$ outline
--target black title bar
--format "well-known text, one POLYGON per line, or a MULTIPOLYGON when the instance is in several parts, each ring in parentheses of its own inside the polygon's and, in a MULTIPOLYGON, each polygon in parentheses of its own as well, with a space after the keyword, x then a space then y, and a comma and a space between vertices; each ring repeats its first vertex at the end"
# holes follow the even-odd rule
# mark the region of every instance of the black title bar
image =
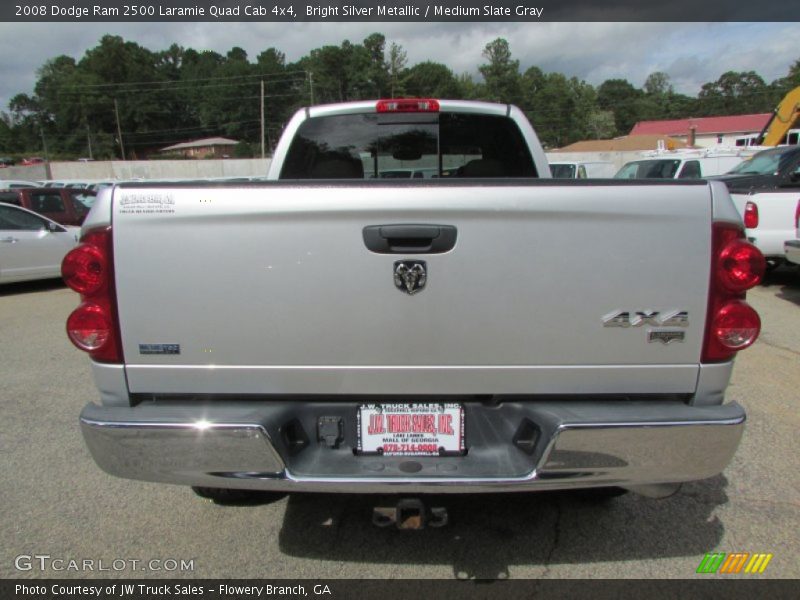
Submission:
POLYGON ((8 22, 146 22, 150 21, 173 22, 197 21, 248 22, 514 22, 593 22, 597 21, 614 22, 660 22, 797 21, 800 14, 784 1, 734 2, 727 0, 672 0, 665 2, 653 2, 649 0, 352 0, 345 1, 327 0, 52 0, 45 1, 17 0, 0 4, 0 20, 8 22))
POLYGON ((125 580, 80 579, 48 580, 0 580, 0 596, 5 600, 83 600, 90 598, 105 600, 150 600, 154 598, 180 598, 186 600, 324 600, 406 600, 410 598, 458 598, 462 600, 492 600, 499 597, 583 600, 598 600, 632 598, 673 599, 692 600, 696 598, 724 598, 728 600, 750 600, 761 597, 777 600, 796 598, 796 581, 752 579, 700 576, 687 580, 484 580, 428 580, 416 579, 394 580, 125 580))

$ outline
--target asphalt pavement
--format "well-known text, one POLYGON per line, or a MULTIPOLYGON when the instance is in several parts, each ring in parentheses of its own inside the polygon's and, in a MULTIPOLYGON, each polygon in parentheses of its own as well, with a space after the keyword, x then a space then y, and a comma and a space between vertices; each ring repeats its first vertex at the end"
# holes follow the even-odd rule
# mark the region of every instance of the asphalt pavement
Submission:
POLYGON ((761 340, 739 356, 727 397, 746 406, 748 420, 743 440, 731 465, 720 476, 687 485, 669 499, 655 500, 629 494, 601 505, 560 493, 445 497, 439 503, 449 508, 451 524, 443 528, 408 532, 375 528, 370 520, 375 498, 329 495, 296 495, 265 504, 218 504, 195 496, 189 488, 122 480, 106 475, 96 467, 84 445, 78 425, 78 413, 87 402, 97 399, 86 356, 71 346, 65 335, 65 318, 77 304, 77 295, 54 281, 0 287, 0 523, 0 578, 24 577, 375 578, 692 578, 706 552, 772 552, 773 558, 761 578, 800 578, 800 336, 800 272, 780 270, 749 294, 749 300, 763 317, 761 340))

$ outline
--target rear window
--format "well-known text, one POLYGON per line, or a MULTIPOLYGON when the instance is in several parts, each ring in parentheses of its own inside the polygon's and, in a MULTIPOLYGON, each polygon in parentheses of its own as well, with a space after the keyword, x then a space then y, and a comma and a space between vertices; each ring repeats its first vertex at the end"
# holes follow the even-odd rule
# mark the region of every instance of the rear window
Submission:
POLYGON ((670 159, 656 159, 652 160, 647 160, 630 162, 623 166, 614 178, 627 179, 643 179, 650 178, 667 179, 674 178, 681 161, 670 159))
POLYGON ((729 173, 736 174, 746 174, 773 175, 787 168, 790 163, 800 156, 800 150, 795 148, 779 147, 777 148, 760 152, 756 154, 750 159, 744 161, 729 171, 729 173))
POLYGON ((0 192, 0 203, 5 203, 14 205, 21 206, 21 202, 18 194, 14 192, 0 192))
POLYGON ((35 212, 40 213, 57 213, 65 211, 64 203, 59 192, 35 191, 30 193, 30 209, 35 212))
POLYGON ((451 113, 423 113, 379 114, 331 115, 309 119, 301 125, 291 145, 281 173, 280 179, 414 179, 456 177, 537 177, 533 161, 520 131, 511 119, 504 117, 451 113))
POLYGON ((679 178, 684 179, 693 179, 702 177, 701 167, 699 161, 689 161, 684 164, 684 166, 679 175, 679 178))
POLYGON ((78 215, 87 215, 92 206, 96 197, 95 193, 90 191, 80 189, 82 190, 70 190, 69 195, 72 200, 73 207, 78 215))
POLYGON ((7 206, 0 206, 0 229, 4 230, 21 231, 38 231, 47 228, 47 222, 40 217, 25 211, 7 206))
POLYGON ((551 173, 553 178, 562 179, 572 179, 576 177, 575 172, 575 165, 567 164, 550 164, 551 173))

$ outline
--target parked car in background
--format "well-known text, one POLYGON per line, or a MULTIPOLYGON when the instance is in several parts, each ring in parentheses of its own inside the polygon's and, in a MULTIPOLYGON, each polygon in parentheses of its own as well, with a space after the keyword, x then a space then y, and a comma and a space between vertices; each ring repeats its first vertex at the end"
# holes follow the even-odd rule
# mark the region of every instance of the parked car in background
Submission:
POLYGON ((725 173, 738 165, 745 159, 741 155, 721 155, 717 156, 697 155, 680 155, 676 154, 671 156, 659 156, 628 162, 618 171, 614 177, 620 179, 698 179, 725 173))
POLYGON ((40 187, 43 185, 39 182, 24 180, 0 180, 0 189, 4 189, 6 188, 10 189, 19 188, 36 187, 40 187))
POLYGON ((781 146, 762 151, 745 160, 720 177, 714 177, 715 180, 723 181, 732 193, 753 193, 759 191, 794 190, 800 190, 800 146, 781 146))
POLYGON ((62 259, 79 242, 79 227, 66 227, 22 207, 0 203, 0 284, 21 281, 59 277, 62 259))
POLYGON ((600 161, 587 162, 579 161, 559 161, 555 162, 549 162, 550 166, 552 177, 558 179, 575 179, 598 178, 610 178, 614 176, 615 170, 613 163, 600 161))
POLYGON ((747 238, 759 248, 765 256, 769 267, 777 267, 786 260, 785 242, 794 236, 796 222, 793 218, 800 193, 800 146, 781 146, 758 152, 723 176, 711 178, 725 183, 731 193, 731 197, 745 224, 747 238))
POLYGON ((42 164, 46 162, 44 158, 38 157, 30 157, 26 158, 23 158, 19 165, 24 166, 29 166, 38 164, 42 164))
POLYGON ((98 192, 103 189, 109 187, 113 187, 117 182, 114 180, 102 180, 98 181, 95 181, 90 184, 87 189, 92 190, 90 191, 98 192))
POLYGON ((78 226, 82 224, 95 199, 95 192, 79 189, 33 187, 29 188, 23 188, 0 190, 0 202, 21 206, 63 225, 69 225, 78 226))
POLYGON ((795 214, 798 194, 777 190, 752 194, 736 193, 730 194, 733 202, 742 217, 745 227, 745 234, 748 240, 760 249, 766 259, 768 268, 774 268, 782 264, 786 257, 784 245, 785 241, 794 237, 796 221, 792 219, 795 214))
POLYGON ((15 160, 9 157, 0 157, 0 168, 4 168, 12 166, 15 164, 15 160))
POLYGON ((72 181, 65 183, 64 187, 71 189, 91 189, 93 184, 91 181, 72 181))
POLYGON ((800 199, 799 199, 796 206, 794 215, 795 233, 795 239, 786 241, 784 245, 784 249, 787 261, 795 264, 800 265, 800 199))

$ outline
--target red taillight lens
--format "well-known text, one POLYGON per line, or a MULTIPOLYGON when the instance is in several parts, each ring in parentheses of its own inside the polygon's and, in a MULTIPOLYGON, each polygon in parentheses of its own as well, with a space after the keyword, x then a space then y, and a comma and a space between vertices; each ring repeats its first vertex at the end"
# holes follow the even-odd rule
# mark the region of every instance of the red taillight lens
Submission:
POLYGON ((80 294, 91 295, 99 291, 107 281, 107 266, 104 253, 97 247, 86 243, 82 243, 68 253, 62 261, 61 270, 63 279, 69 287, 80 294))
POLYGON ((761 325, 757 312, 744 302, 745 291, 759 283, 765 271, 765 259, 758 249, 744 240, 744 233, 740 224, 717 222, 712 224, 712 252, 711 277, 705 337, 701 359, 703 363, 723 362, 731 359, 736 352, 752 344, 758 337, 761 325))
POLYGON ((800 201, 799 199, 796 207, 794 219, 795 225, 798 228, 800 228, 800 201))
POLYGON ((113 268, 111 227, 91 231, 82 237, 80 245, 68 253, 62 262, 62 276, 69 287, 81 294, 82 304, 67 318, 67 335, 75 346, 89 353, 94 360, 102 362, 122 363, 122 355, 117 315, 113 268))
POLYGON ((759 215, 758 208, 756 204, 750 201, 748 201, 745 206, 744 216, 743 218, 745 227, 749 229, 753 229, 758 227, 759 221, 759 215))
POLYGON ((434 99, 386 99, 377 101, 376 108, 377 113, 396 112, 438 112, 440 108, 439 102, 434 99))
POLYGON ((714 317, 712 328, 716 340, 724 347, 733 351, 741 350, 751 345, 758 337, 761 325, 760 319, 756 311, 743 301, 732 301, 719 309, 714 317))
POLYGON ((112 336, 112 325, 105 311, 99 305, 86 303, 79 306, 67 319, 67 329, 69 338, 79 349, 89 352, 97 351, 102 348, 112 336))
POLYGON ((766 263, 763 255, 758 248, 751 244, 742 240, 736 240, 727 244, 720 253, 718 275, 723 286, 732 292, 742 292, 758 284, 763 278, 766 268, 766 263))

